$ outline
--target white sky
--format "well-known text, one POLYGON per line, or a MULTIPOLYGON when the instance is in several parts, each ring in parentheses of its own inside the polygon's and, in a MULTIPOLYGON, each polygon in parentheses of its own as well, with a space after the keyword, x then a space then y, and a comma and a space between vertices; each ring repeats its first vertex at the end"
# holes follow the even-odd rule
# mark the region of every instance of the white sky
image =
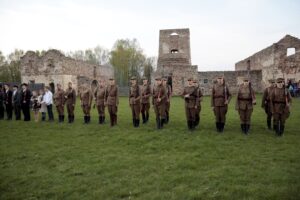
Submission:
POLYGON ((137 0, 120 1, 114 0, 86 0, 82 1, 60 0, 43 1, 35 0, 0 0, 0 49, 6 56, 16 48, 26 50, 40 50, 54 48, 65 51, 92 48, 98 45, 111 49, 116 39, 136 38, 147 56, 157 56, 158 50, 159 30, 173 28, 190 28, 191 40, 192 64, 198 65, 199 71, 218 70, 233 70, 235 63, 276 42, 287 34, 300 38, 300 1, 294 0, 222 0, 164 0, 141 1, 137 0))

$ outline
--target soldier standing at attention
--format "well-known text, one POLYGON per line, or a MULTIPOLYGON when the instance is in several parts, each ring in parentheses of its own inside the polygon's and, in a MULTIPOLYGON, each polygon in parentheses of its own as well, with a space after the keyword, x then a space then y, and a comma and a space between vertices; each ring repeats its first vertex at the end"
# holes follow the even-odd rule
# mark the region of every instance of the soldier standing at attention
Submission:
POLYGON ((194 84, 196 91, 196 97, 197 95, 196 101, 196 105, 197 107, 195 111, 195 126, 197 127, 199 125, 200 121, 201 104, 201 103, 203 95, 198 83, 199 82, 195 79, 194 78, 193 83, 194 84))
POLYGON ((68 116, 68 123, 73 123, 74 121, 74 111, 76 103, 76 94, 75 89, 72 88, 72 84, 70 81, 68 84, 68 87, 66 91, 65 92, 65 101, 66 101, 65 103, 67 108, 68 116))
MULTIPOLYGON (((31 96, 32 96, 31 92, 28 88, 28 85, 25 83, 22 84, 21 99, 21 108, 23 112, 24 117, 24 121, 30 121, 30 108, 31 96)), ((52 101, 52 98, 51 99, 52 101)))
POLYGON ((231 94, 228 87, 225 83, 224 77, 223 76, 219 76, 218 78, 217 76, 217 82, 213 85, 211 99, 211 106, 214 112, 215 117, 216 121, 216 127, 218 132, 222 133, 224 130, 226 118, 226 114, 228 109, 228 105, 231 98, 231 94))
POLYGON ((58 114, 59 118, 59 123, 65 122, 64 121, 64 110, 65 96, 64 91, 61 86, 62 85, 58 83, 57 86, 57 90, 54 95, 54 102, 57 109, 58 114))
POLYGON ((143 82, 143 85, 141 87, 141 109, 143 124, 148 122, 149 118, 150 100, 151 92, 151 88, 149 84, 148 83, 148 79, 145 77, 142 78, 143 82))
POLYGON ((140 91, 138 83, 137 85, 137 81, 136 77, 132 76, 130 82, 131 80, 131 85, 129 93, 129 104, 131 108, 132 114, 133 126, 135 127, 139 127, 140 121, 140 91))
POLYGON ((3 87, 0 83, 0 120, 3 120, 4 118, 4 94, 3 87))
POLYGON ((290 105, 292 100, 291 95, 287 89, 285 88, 284 79, 282 78, 278 78, 277 81, 277 87, 273 89, 270 100, 271 102, 271 108, 274 120, 274 125, 275 131, 278 136, 282 136, 284 132, 285 124, 286 119, 289 117, 290 113, 290 105))
POLYGON ((165 77, 161 80, 163 80, 163 85, 166 89, 166 107, 165 105, 166 113, 166 118, 165 123, 167 124, 169 121, 170 104, 170 102, 172 94, 171 86, 167 84, 167 81, 168 77, 165 77))
POLYGON ((159 129, 163 128, 163 125, 165 121, 165 113, 166 115, 165 108, 165 104, 167 96, 165 87, 162 85, 162 81, 161 77, 156 77, 155 79, 156 83, 155 87, 153 89, 153 95, 152 102, 153 106, 156 116, 156 121, 157 129, 159 129))
POLYGON ((256 100, 254 91, 248 78, 243 78, 243 82, 240 86, 238 91, 236 105, 236 110, 239 112, 241 124, 241 129, 243 133, 248 134, 250 127, 251 117, 253 110, 253 105, 257 104, 256 103, 256 100))
POLYGON ((81 105, 84 115, 84 124, 89 124, 90 122, 90 112, 92 103, 93 95, 91 89, 87 86, 89 85, 85 84, 81 93, 80 92, 80 97, 81 105))
MULTIPOLYGON (((263 94, 262 101, 262 105, 261 105, 267 115, 267 126, 270 131, 271 129, 272 112, 271 108, 270 99, 270 98, 273 91, 276 86, 275 80, 274 79, 270 79, 272 80, 269 80, 270 86, 265 89, 263 94)), ((275 129, 274 124, 273 122, 273 129, 275 129)))
POLYGON ((5 93, 4 97, 5 97, 4 101, 5 103, 5 107, 7 115, 7 120, 12 120, 12 112, 13 108, 12 101, 12 97, 13 93, 10 88, 8 84, 4 84, 5 93))
POLYGON ((106 105, 108 106, 108 110, 110 117, 110 123, 111 127, 117 125, 117 110, 119 102, 118 92, 118 88, 115 83, 115 80, 112 76, 109 80, 109 85, 107 89, 106 96, 106 105))
POLYGON ((96 103, 99 119, 99 124, 104 124, 105 122, 105 105, 106 91, 105 82, 104 80, 100 80, 99 82, 99 86, 97 88, 95 92, 95 105, 96 103))
POLYGON ((20 91, 18 86, 16 85, 14 85, 13 88, 13 96, 12 94, 13 107, 15 115, 15 119, 17 120, 21 120, 21 91, 20 91))
POLYGON ((193 79, 191 78, 188 79, 188 84, 184 89, 181 95, 184 98, 185 102, 185 109, 186 117, 188 128, 191 131, 195 129, 195 124, 196 126, 195 119, 195 115, 197 107, 196 101, 197 99, 197 90, 193 83, 193 79))

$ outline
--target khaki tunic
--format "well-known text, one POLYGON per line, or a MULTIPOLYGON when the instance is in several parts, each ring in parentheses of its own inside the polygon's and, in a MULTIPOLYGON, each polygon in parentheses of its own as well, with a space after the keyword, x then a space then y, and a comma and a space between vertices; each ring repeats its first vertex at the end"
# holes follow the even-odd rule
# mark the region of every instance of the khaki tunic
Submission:
POLYGON ((145 85, 142 85, 141 88, 141 112, 144 113, 149 113, 150 105, 151 88, 149 84, 145 85))
POLYGON ((54 97, 54 102, 57 109, 58 114, 60 115, 64 115, 64 106, 65 100, 64 91, 62 90, 57 90, 55 93, 53 99, 54 97))
POLYGON ((254 91, 252 87, 248 86, 241 85, 238 92, 236 104, 236 110, 238 110, 240 117, 241 124, 250 124, 252 112, 253 112, 253 101, 255 101, 255 95, 254 91))
POLYGON ((106 103, 108 107, 108 111, 110 115, 111 126, 113 126, 117 124, 117 107, 119 103, 118 91, 118 87, 115 85, 111 85, 113 86, 108 86, 106 94, 106 103))
POLYGON ((74 116, 74 111, 76 103, 76 93, 74 89, 72 88, 68 88, 65 92, 65 102, 67 109, 68 115, 73 116, 74 116))
POLYGON ((201 90, 200 87, 197 87, 196 90, 196 94, 197 98, 196 101, 196 105, 197 107, 195 113, 196 111, 195 116, 196 114, 196 119, 199 119, 200 117, 201 107, 201 103, 203 95, 201 90))
POLYGON ((274 124, 278 124, 280 122, 281 125, 285 125, 285 122, 288 117, 289 117, 290 113, 290 107, 288 106, 292 101, 292 99, 290 93, 284 88, 274 88, 271 94, 270 102, 271 104, 271 110, 273 114, 274 120, 274 124))
POLYGON ((104 87, 99 86, 95 92, 95 96, 97 109, 98 111, 98 115, 104 117, 105 115, 105 101, 107 89, 103 86, 104 87))
POLYGON ((269 87, 264 90, 264 91, 262 99, 262 106, 261 104, 262 108, 266 109, 265 110, 265 112, 268 116, 272 116, 271 104, 270 103, 271 95, 274 89, 274 87, 272 86, 269 87))
POLYGON ((88 90, 83 91, 80 95, 81 104, 82 108, 83 111, 85 116, 90 116, 91 105, 92 103, 93 95, 91 89, 86 89, 88 90))
POLYGON ((189 86, 185 87, 181 95, 184 99, 185 101, 185 107, 186 117, 187 121, 195 121, 195 119, 196 107, 198 103, 197 89, 195 86, 189 86), (188 93, 189 97, 185 97, 183 96, 187 95, 188 93))
POLYGON ((140 90, 138 85, 134 85, 136 86, 132 86, 130 87, 129 96, 129 102, 132 112, 132 118, 135 119, 139 120, 140 116, 139 117, 140 113, 140 102, 141 104, 140 99, 141 99, 140 94, 140 90))
POLYGON ((224 86, 223 84, 214 84, 212 91, 211 100, 211 107, 215 108, 214 109, 214 113, 216 122, 225 123, 226 119, 226 115, 228 108, 228 104, 231 99, 231 94, 227 85, 224 86), (227 104, 224 103, 227 101, 227 104))
POLYGON ((165 110, 166 100, 167 96, 165 87, 161 84, 162 85, 158 85, 153 88, 153 94, 152 101, 154 109, 156 116, 157 119, 161 118, 164 119, 166 114, 165 110), (160 98, 160 101, 157 100, 160 98))

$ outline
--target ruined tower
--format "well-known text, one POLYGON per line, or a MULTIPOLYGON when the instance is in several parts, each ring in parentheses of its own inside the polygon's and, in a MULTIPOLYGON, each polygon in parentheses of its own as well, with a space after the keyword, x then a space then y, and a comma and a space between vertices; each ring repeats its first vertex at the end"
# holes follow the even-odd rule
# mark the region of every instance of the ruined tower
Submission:
POLYGON ((181 93, 183 88, 187 81, 188 77, 192 77, 197 78, 197 66, 192 66, 191 64, 190 33, 189 29, 169 29, 165 30, 160 30, 159 41, 159 52, 156 75, 169 76, 172 78, 173 94, 178 95, 181 93))

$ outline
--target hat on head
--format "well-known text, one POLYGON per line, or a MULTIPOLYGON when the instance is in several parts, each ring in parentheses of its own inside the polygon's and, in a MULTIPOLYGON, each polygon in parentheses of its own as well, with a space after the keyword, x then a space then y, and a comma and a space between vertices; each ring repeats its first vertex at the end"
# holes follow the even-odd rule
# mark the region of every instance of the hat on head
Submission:
POLYGON ((26 83, 22 83, 21 87, 22 86, 26 86, 27 88, 28 84, 26 83))
POLYGON ((275 79, 269 79, 268 82, 271 83, 275 83, 275 79))
POLYGON ((143 75, 142 80, 148 80, 148 79, 145 75, 144 77, 143 75))
POLYGON ((132 76, 130 80, 135 80, 138 79, 134 76, 132 76))
POLYGON ((155 80, 161 80, 161 76, 157 76, 156 75, 155 80))
POLYGON ((242 80, 245 81, 249 81, 249 78, 247 77, 243 77, 242 80))
POLYGON ((115 78, 113 77, 109 77, 109 80, 115 80, 115 78))
POLYGON ((277 78, 276 81, 277 83, 282 82, 284 82, 284 79, 282 78, 277 78))
POLYGON ((190 77, 189 76, 188 81, 193 81, 193 79, 194 78, 190 77))

